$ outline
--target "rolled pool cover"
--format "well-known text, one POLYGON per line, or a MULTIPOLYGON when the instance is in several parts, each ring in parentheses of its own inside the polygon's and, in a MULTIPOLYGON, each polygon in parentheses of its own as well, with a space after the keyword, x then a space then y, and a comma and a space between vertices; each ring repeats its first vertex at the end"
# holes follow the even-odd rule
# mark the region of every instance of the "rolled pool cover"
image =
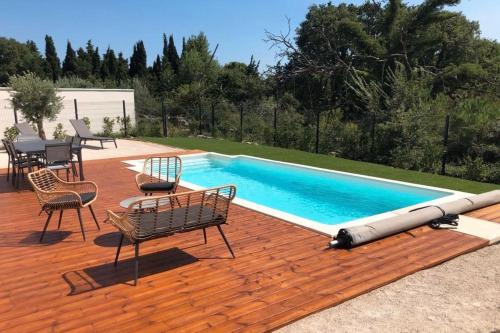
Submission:
POLYGON ((449 214, 457 214, 493 205, 500 202, 500 190, 495 190, 467 198, 460 199, 450 202, 418 209, 401 215, 395 216, 363 225, 340 229, 336 237, 330 244, 330 246, 349 248, 405 231, 409 230, 428 223, 433 220, 449 214))

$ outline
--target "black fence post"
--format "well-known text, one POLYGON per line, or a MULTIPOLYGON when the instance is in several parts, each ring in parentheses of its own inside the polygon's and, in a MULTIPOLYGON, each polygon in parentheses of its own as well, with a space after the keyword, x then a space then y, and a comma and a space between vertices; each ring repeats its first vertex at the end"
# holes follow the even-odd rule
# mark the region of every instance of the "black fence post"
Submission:
POLYGON ((13 112, 14 110, 14 118, 16 125, 18 122, 18 117, 16 108, 14 108, 13 112))
POLYGON ((315 153, 319 153, 319 143, 320 125, 320 113, 321 112, 317 111, 316 124, 316 132, 315 149, 315 153))
POLYGON ((276 146, 277 140, 277 107, 276 105, 274 109, 273 120, 273 145, 276 146))
POLYGON ((446 114, 445 120, 445 124, 443 136, 443 153, 442 157, 441 174, 444 175, 446 174, 447 151, 448 144, 449 128, 450 120, 450 116, 446 114))
POLYGON ((202 102, 198 103, 198 118, 199 122, 198 127, 198 134, 201 135, 202 135, 202 108, 201 103, 202 102))
POLYGON ((240 142, 243 142, 243 107, 244 106, 240 105, 240 142))
POLYGON ((122 100, 123 112, 123 120, 124 132, 124 136, 127 137, 128 135, 127 123, 126 112, 125 100, 122 100))
POLYGON ((374 113, 372 116, 371 133, 371 146, 370 151, 373 155, 375 144, 375 132, 376 120, 376 116, 374 113))
POLYGON ((75 97, 74 102, 75 118, 75 119, 79 119, 78 112, 77 100, 75 97))
POLYGON ((167 122, 168 120, 167 115, 167 111, 164 105, 164 101, 162 99, 161 105, 162 123, 162 129, 163 135, 164 137, 168 137, 168 126, 167 122))
POLYGON ((211 133, 212 137, 215 137, 215 103, 212 102, 211 105, 211 133))

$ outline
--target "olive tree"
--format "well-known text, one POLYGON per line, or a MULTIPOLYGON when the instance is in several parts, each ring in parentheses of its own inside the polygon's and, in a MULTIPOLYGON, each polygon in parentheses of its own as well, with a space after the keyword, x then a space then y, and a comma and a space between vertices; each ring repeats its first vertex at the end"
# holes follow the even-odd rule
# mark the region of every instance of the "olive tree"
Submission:
POLYGON ((57 96, 55 87, 51 81, 42 79, 35 74, 29 72, 22 75, 15 75, 10 78, 9 84, 12 89, 11 96, 11 102, 15 110, 20 110, 25 120, 37 126, 39 136, 43 139, 47 138, 43 126, 43 120, 54 120, 62 108, 62 98, 57 96))

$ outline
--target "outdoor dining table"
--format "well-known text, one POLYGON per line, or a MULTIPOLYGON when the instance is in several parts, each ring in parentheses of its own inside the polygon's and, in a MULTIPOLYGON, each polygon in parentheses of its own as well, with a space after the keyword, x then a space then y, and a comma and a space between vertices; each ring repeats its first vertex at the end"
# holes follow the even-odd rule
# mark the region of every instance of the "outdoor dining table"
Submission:
MULTIPOLYGON (((62 143, 65 141, 55 140, 35 140, 33 141, 15 142, 14 146, 17 152, 25 154, 28 156, 37 155, 41 155, 45 154, 45 149, 46 145, 53 144, 62 143)), ((72 152, 77 156, 79 168, 79 172, 80 180, 85 180, 84 176, 82 156, 82 145, 72 145, 72 152)), ((27 159, 29 172, 32 172, 31 159, 27 159)))

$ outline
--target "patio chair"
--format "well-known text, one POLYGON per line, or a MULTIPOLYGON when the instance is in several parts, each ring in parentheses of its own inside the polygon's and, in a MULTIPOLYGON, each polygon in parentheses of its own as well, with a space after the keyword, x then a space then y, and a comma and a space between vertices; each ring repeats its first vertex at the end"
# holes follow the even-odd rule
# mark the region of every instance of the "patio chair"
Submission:
POLYGON ((71 209, 76 209, 77 211, 81 230, 84 241, 86 240, 81 214, 81 209, 88 206, 97 227, 100 231, 100 227, 91 205, 97 199, 98 193, 98 186, 93 182, 89 181, 71 182, 67 182, 57 177, 53 171, 44 168, 28 174, 28 178, 34 190, 38 200, 41 206, 41 210, 46 212, 48 216, 40 238, 41 243, 52 216, 55 211, 60 211, 59 217, 58 228, 60 228, 64 210, 71 209))
POLYGON ((236 188, 231 185, 217 188, 144 198, 131 203, 124 213, 118 214, 108 210, 108 222, 117 227, 121 234, 115 258, 114 265, 117 266, 120 250, 125 236, 134 244, 135 252, 135 262, 134 285, 137 285, 139 266, 139 244, 147 240, 174 235, 173 234, 203 229, 205 244, 207 243, 205 228, 216 226, 233 258, 236 258, 223 232, 221 225, 226 223, 230 204, 236 193, 236 188), (179 206, 173 204, 175 200, 179 206))
POLYGON ((11 143, 4 139, 2 139, 2 144, 7 154, 8 159, 7 168, 7 174, 6 181, 8 182, 10 179, 10 171, 12 163, 10 151, 10 148, 7 146, 10 145, 10 144, 11 143))
POLYGON ((25 122, 26 123, 15 123, 14 125, 19 132, 19 135, 24 137, 28 137, 37 138, 40 140, 38 133, 35 131, 29 123, 25 122))
MULTIPOLYGON (((68 143, 72 145, 73 146, 81 146, 81 138, 80 138, 77 136, 72 136, 66 135, 65 138, 65 143, 68 143)), ((78 176, 77 168, 76 167, 76 163, 78 163, 78 159, 76 154, 72 152, 71 157, 72 171, 73 175, 78 176)))
POLYGON ((66 170, 66 180, 69 181, 69 170, 72 168, 73 182, 75 178, 75 174, 74 172, 75 168, 72 161, 71 143, 57 143, 55 144, 47 144, 45 147, 45 157, 44 155, 45 163, 45 168, 54 171, 59 175, 59 170, 66 170))
POLYGON ((87 127, 83 120, 79 119, 71 119, 70 122, 74 128, 76 132, 77 136, 81 138, 84 144, 88 141, 100 141, 101 147, 101 148, 105 148, 103 146, 103 142, 113 142, 115 146, 116 149, 118 147, 117 146, 115 138, 109 137, 102 137, 93 135, 87 127))
POLYGON ((26 156, 17 152, 13 143, 5 140, 2 140, 3 143, 8 155, 8 170, 7 179, 9 179, 9 171, 12 167, 12 184, 15 185, 18 190, 20 183, 20 177, 24 178, 24 170, 28 168, 28 157, 30 160, 30 165, 39 169, 43 164, 38 158, 30 156, 26 156))
POLYGON ((161 193, 166 194, 175 193, 180 180, 180 178, 182 171, 182 162, 179 156, 172 156, 170 157, 150 157, 145 160, 143 166, 143 171, 136 175, 136 183, 139 190, 146 195, 151 195, 154 193, 161 193))

